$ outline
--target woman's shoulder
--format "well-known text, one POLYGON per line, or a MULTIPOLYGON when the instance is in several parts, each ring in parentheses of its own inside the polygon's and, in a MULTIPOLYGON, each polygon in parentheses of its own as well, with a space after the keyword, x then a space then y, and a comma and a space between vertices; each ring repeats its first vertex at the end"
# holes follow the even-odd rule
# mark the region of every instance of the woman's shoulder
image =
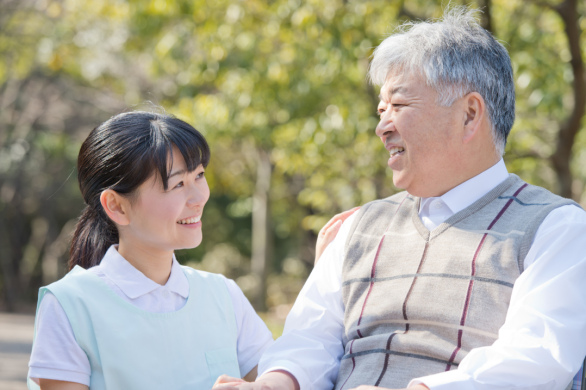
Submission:
POLYGON ((221 285, 225 285, 233 301, 238 302, 246 299, 241 289, 234 280, 230 279, 225 276, 221 274, 204 271, 195 269, 191 267, 182 265, 181 266, 188 278, 196 279, 198 278, 205 279, 216 282, 221 285))
POLYGON ((240 290, 234 281, 221 274, 204 271, 200 270, 187 266, 181 265, 182 269, 187 277, 191 282, 200 283, 207 283, 218 286, 225 286, 231 294, 229 295, 234 295, 234 288, 240 290))
POLYGON ((220 280, 228 280, 225 276, 221 274, 215 273, 199 270, 189 266, 184 265, 180 265, 185 274, 189 277, 205 278, 209 279, 220 280))
POLYGON ((91 285, 95 284, 95 282, 100 280, 100 275, 96 273, 93 269, 87 270, 79 266, 76 266, 60 279, 40 289, 50 291, 54 294, 58 295, 63 292, 64 294, 70 290, 76 290, 80 289, 85 290, 91 285))

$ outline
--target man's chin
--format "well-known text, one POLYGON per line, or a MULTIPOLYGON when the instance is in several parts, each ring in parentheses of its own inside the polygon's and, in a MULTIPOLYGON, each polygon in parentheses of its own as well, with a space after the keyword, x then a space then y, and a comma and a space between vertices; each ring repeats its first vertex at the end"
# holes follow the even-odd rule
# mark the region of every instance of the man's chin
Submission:
POLYGON ((405 179, 401 177, 401 173, 396 171, 393 171, 393 182, 394 186, 398 189, 404 190, 408 190, 408 184, 405 179))

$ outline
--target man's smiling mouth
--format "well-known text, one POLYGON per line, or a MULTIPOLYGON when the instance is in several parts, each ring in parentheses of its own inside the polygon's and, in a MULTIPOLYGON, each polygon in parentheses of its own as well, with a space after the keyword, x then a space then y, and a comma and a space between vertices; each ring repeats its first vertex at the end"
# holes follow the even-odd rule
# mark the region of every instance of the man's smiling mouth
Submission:
POLYGON ((390 156, 391 157, 393 157, 403 152, 404 152, 404 148, 400 147, 393 147, 389 150, 390 156))

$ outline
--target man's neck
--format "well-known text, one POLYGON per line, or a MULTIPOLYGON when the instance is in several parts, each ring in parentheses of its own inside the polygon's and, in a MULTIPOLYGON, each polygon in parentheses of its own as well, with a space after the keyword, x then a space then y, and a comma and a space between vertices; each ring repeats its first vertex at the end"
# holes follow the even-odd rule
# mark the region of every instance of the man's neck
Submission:
MULTIPOLYGON (((499 161, 483 171, 456 186, 440 196, 443 202, 455 213, 467 207, 486 194, 509 177, 509 175, 503 160, 501 158, 499 161)), ((431 197, 422 197, 422 204, 431 197)))

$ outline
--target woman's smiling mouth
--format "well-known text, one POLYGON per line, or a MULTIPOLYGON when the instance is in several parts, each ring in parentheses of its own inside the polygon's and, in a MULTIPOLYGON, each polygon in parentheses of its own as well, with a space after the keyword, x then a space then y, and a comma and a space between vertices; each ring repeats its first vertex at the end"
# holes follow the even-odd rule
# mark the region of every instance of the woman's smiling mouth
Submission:
POLYGON ((186 218, 186 219, 180 220, 176 223, 181 224, 193 224, 199 222, 201 218, 201 214, 200 216, 186 218))

